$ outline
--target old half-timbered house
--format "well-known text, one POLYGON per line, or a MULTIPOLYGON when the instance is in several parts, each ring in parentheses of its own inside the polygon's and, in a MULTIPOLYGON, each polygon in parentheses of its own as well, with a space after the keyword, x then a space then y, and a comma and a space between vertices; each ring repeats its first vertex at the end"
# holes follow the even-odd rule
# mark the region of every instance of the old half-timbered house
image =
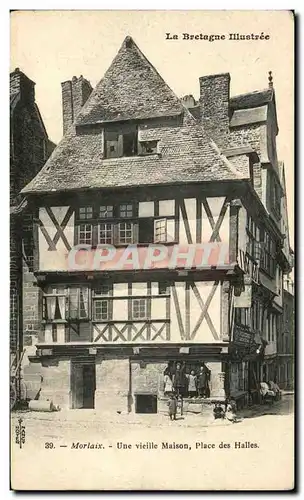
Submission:
POLYGON ((131 38, 127 37, 103 78, 92 92, 89 82, 82 77, 62 83, 64 136, 42 170, 23 191, 35 213, 35 273, 38 285, 43 292, 40 339, 31 362, 40 366, 43 377, 41 396, 67 408, 92 408, 117 411, 156 412, 164 407, 164 373, 169 364, 173 371, 181 364, 187 376, 193 369, 196 373, 204 363, 210 371, 208 401, 224 400, 230 393, 239 397, 257 389, 261 367, 250 368, 261 359, 265 345, 263 321, 269 321, 270 314, 277 314, 275 302, 282 272, 286 266, 283 256, 279 257, 283 236, 270 211, 279 219, 280 183, 278 179, 274 154, 277 129, 273 89, 230 99, 230 74, 208 76, 200 78, 200 99, 178 99, 131 38))

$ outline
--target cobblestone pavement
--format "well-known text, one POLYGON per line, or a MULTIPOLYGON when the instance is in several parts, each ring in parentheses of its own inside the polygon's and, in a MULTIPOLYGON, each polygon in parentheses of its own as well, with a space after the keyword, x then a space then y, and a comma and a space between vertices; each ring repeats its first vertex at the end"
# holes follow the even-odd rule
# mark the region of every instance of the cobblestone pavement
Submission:
MULTIPOLYGON (((26 426, 27 432, 31 439, 41 439, 52 435, 58 437, 64 437, 66 432, 71 433, 76 430, 79 433, 92 432, 97 433, 115 428, 133 427, 135 428, 140 427, 152 429, 167 428, 172 428, 173 425, 178 428, 209 428, 223 426, 230 426, 231 424, 226 421, 215 422, 213 418, 203 417, 199 415, 185 414, 182 418, 179 414, 176 422, 171 422, 166 414, 145 414, 123 413, 101 413, 95 410, 69 410, 49 413, 45 412, 23 411, 12 412, 12 424, 16 425, 19 417, 22 417, 26 426)), ((283 396, 281 401, 276 402, 272 404, 258 405, 248 408, 239 411, 238 415, 241 421, 238 425, 246 426, 250 425, 260 425, 262 420, 271 421, 273 416, 291 416, 293 413, 293 394, 283 396)))
POLYGON ((65 487, 72 488, 81 482, 81 489, 96 487, 100 489, 156 489, 169 489, 189 488, 189 481, 194 489, 238 488, 243 489, 257 489, 261 480, 266 489, 292 488, 293 462, 293 395, 284 395, 282 400, 273 404, 247 409, 240 413, 241 421, 236 424, 203 418, 199 415, 186 415, 172 423, 166 415, 102 414, 92 410, 73 410, 50 413, 26 412, 16 412, 12 414, 12 455, 15 460, 15 470, 28 470, 25 476, 18 472, 18 478, 25 489, 42 476, 44 483, 40 487, 60 489, 65 487), (26 443, 21 451, 14 442, 16 426, 21 415, 26 429, 26 443), (185 476, 184 472, 185 460, 192 463, 185 476), (87 449, 88 444, 101 446, 100 450, 87 449), (175 464, 175 469, 168 468, 168 462, 175 464), (114 473, 118 481, 111 482, 114 473), (159 470, 157 477, 151 470, 159 470), (164 448, 168 442, 173 448, 164 448), (218 483, 215 477, 219 477, 222 482, 218 483), (173 451, 176 444, 181 446, 173 451), (79 448, 85 444, 85 449, 79 448))

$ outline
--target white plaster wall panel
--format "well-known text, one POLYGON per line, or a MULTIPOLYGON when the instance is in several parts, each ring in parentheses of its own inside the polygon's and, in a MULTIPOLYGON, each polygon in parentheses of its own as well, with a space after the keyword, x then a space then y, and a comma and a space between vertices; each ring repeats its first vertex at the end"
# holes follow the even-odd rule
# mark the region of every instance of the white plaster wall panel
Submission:
POLYGON ((159 203, 159 216, 171 216, 175 215, 175 200, 160 200, 159 203))
MULTIPOLYGON (((184 330, 185 328, 185 317, 186 319, 185 310, 185 283, 183 282, 177 282, 179 283, 175 283, 175 287, 178 301, 181 315, 182 322, 184 326, 184 330)), ((174 308, 172 312, 175 311, 175 308, 174 308)))
POLYGON ((192 243, 196 243, 196 217, 197 219, 196 210, 196 199, 194 198, 189 198, 191 199, 186 199, 184 200, 187 217, 190 230, 191 238, 192 236, 192 243))
MULTIPOLYGON (((137 343, 142 343, 146 342, 147 334, 147 328, 145 323, 143 322, 136 322, 133 327, 131 331, 131 342, 137 343), (143 331, 141 333, 138 337, 137 335, 140 331, 141 330, 143 331)), ((121 343, 122 340, 123 339, 119 339, 121 343)))
POLYGON ((151 305, 151 318, 154 319, 166 319, 166 298, 152 298, 151 305))
POLYGON ((174 300, 173 298, 173 294, 171 292, 170 303, 170 341, 173 342, 180 342, 181 340, 180 332, 177 317, 174 300))
POLYGON ((96 345, 101 344, 106 342, 103 337, 108 338, 109 336, 109 331, 107 326, 107 328, 104 332, 105 324, 94 324, 93 327, 93 342, 96 342, 96 345), (103 332, 101 337, 99 332, 103 332), (97 337, 99 339, 96 341, 97 337))
POLYGON ((222 242, 228 244, 229 244, 229 237, 230 227, 229 212, 229 208, 228 208, 225 215, 220 227, 219 234, 221 241, 222 242))
MULTIPOLYGON (((225 198, 223 197, 208 197, 206 200, 213 218, 213 219, 215 225, 217 221, 225 198)), ((210 239, 213 231, 210 223, 208 215, 202 202, 202 242, 208 242, 210 239)))
POLYGON ((132 286, 132 296, 143 295, 147 295, 147 283, 145 282, 143 283, 133 283, 132 286))
MULTIPOLYGON (((68 263, 67 258, 69 252, 64 243, 61 237, 59 239, 56 245, 56 250, 49 250, 49 246, 39 226, 38 234, 39 256, 39 269, 52 271, 53 270, 68 270, 68 263)), ((40 208, 39 213, 39 217, 49 236, 53 240, 57 232, 57 229, 47 213, 45 208, 40 208)), ((71 248, 73 248, 74 242, 74 213, 73 213, 64 231, 65 236, 71 248)), ((69 208, 70 207, 52 207, 51 209, 55 217, 60 225, 69 208)))
POLYGON ((188 243, 187 235, 186 232, 183 218, 182 213, 180 208, 179 211, 179 243, 183 244, 188 243))
POLYGON ((116 299, 114 300, 113 301, 113 320, 127 320, 128 318, 128 303, 127 299, 116 299))
POLYGON ((113 284, 113 296, 128 296, 128 284, 126 283, 117 283, 113 284))
POLYGON ((52 344, 53 342, 52 329, 52 325, 50 324, 45 324, 45 331, 44 342, 47 344, 52 344))
MULTIPOLYGON (((201 308, 195 295, 194 294, 192 287, 191 286, 189 290, 190 298, 190 336, 196 325, 199 319, 201 312, 201 308)), ((199 284, 197 281, 196 286, 199 284)))
POLYGON ((57 231, 57 230, 54 224, 50 218, 45 208, 43 207, 42 206, 39 210, 39 218, 49 235, 49 236, 53 239, 57 231))
MULTIPOLYGON (((208 309, 208 313, 211 321, 219 337, 220 333, 221 307, 220 306, 220 285, 218 285, 213 297, 209 305, 208 309)), ((210 329, 205 317, 199 328, 193 341, 194 342, 196 341, 210 343, 217 342, 213 335, 210 329)), ((213 286, 213 282, 195 282, 203 302, 206 303, 208 297, 212 290, 213 286)), ((190 329, 192 332, 196 325, 196 321, 194 321, 194 316, 192 316, 192 308, 191 306, 190 325, 190 329)))
POLYGON ((154 216, 154 202, 152 201, 148 201, 150 202, 139 202, 139 217, 150 217, 154 216))
POLYGON ((208 197, 207 200, 207 202, 209 206, 215 222, 215 224, 217 220, 222 208, 224 201, 225 201, 225 197, 208 197))
POLYGON ((157 282, 151 282, 151 294, 154 295, 158 295, 159 291, 159 283, 157 282))
POLYGON ((57 324, 57 343, 60 344, 64 344, 65 342, 65 324, 57 324))

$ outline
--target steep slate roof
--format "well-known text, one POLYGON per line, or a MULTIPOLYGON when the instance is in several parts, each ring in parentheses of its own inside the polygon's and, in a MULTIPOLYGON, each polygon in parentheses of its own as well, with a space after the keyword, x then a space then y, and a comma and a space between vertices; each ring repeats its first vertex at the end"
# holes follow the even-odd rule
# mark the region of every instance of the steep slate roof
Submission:
POLYGON ((274 93, 273 89, 269 88, 264 90, 243 94, 235 96, 230 99, 230 105, 231 109, 236 110, 240 109, 253 108, 257 107, 262 106, 268 103, 273 99, 274 93))
POLYGON ((249 173, 239 172, 226 158, 206 135, 201 126, 164 82, 133 42, 130 50, 125 47, 128 36, 103 79, 93 92, 73 125, 69 129, 43 168, 31 182, 23 189, 22 193, 44 193, 52 191, 62 191, 80 189, 108 188, 209 181, 236 180, 249 177, 249 173), (160 154, 107 159, 103 159, 101 127, 87 128, 78 125, 110 119, 115 121, 125 119, 140 119, 175 115, 180 115, 178 126, 165 125, 157 130, 160 141, 160 154), (123 90, 117 89, 118 80, 128 82, 123 90), (136 106, 134 100, 139 91, 141 98, 136 106), (119 105, 115 95, 120 97, 119 105), (121 114, 118 119, 117 113, 120 109, 121 114), (100 93, 105 89, 105 97, 100 93), (110 97, 115 101, 110 103, 110 97))
POLYGON ((142 119, 160 116, 174 116, 180 114, 183 109, 181 102, 142 53, 131 37, 126 37, 118 53, 103 78, 97 85, 87 102, 82 109, 76 120, 77 125, 91 124, 132 119, 142 119))

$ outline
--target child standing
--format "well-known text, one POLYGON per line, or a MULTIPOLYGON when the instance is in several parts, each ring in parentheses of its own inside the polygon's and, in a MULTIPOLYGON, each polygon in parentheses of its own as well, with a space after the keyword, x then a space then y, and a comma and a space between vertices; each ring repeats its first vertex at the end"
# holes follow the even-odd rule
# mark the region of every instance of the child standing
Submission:
POLYGON ((226 419, 232 423, 236 423, 237 421, 236 410, 237 412, 236 404, 234 400, 230 399, 231 400, 228 400, 226 407, 226 411, 225 413, 226 419))
POLYGON ((197 393, 197 378, 193 369, 191 371, 188 378, 188 393, 190 398, 192 398, 196 397, 197 393))
POLYGON ((168 402, 169 410, 169 414, 170 420, 176 420, 177 406, 177 401, 175 396, 173 395, 175 394, 171 394, 168 402))

